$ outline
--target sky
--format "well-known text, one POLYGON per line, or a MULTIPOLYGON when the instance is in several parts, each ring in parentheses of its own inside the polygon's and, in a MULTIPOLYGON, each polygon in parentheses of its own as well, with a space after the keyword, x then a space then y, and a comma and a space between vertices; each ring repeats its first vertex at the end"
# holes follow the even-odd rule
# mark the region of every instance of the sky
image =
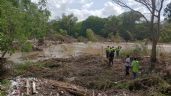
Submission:
MULTIPOLYGON (((80 21, 84 20, 88 17, 92 15, 97 16, 104 18, 112 15, 116 15, 117 16, 126 11, 128 11, 128 9, 121 7, 113 2, 112 0, 47 0, 47 8, 51 11, 51 15, 50 19, 56 19, 62 16, 62 14, 69 14, 73 13, 78 19, 80 21)), ((141 5, 142 4, 137 3, 133 0, 124 0, 127 4, 136 10, 142 12, 144 14, 149 14, 148 10, 141 5)), ((165 0, 164 7, 165 8, 169 1, 170 3, 171 1, 171 0, 165 0)), ((33 2, 37 2, 39 0, 32 0, 33 2)), ((162 14, 162 16, 161 15, 163 21, 164 18, 162 14)))

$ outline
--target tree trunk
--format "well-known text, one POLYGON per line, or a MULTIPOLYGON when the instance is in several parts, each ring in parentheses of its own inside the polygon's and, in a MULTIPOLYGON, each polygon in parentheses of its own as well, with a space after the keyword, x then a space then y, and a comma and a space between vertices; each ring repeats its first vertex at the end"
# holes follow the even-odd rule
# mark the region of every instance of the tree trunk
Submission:
POLYGON ((6 58, 0 58, 0 80, 4 79, 5 73, 5 69, 4 65, 6 61, 6 58))
POLYGON ((1 58, 4 58, 7 52, 8 51, 4 51, 2 54, 1 58))
POLYGON ((152 0, 152 8, 151 21, 151 26, 150 31, 151 29, 152 44, 151 56, 150 61, 151 59, 151 66, 150 71, 152 71, 155 67, 156 57, 156 53, 157 49, 156 51, 157 43, 156 36, 157 36, 156 32, 154 30, 154 23, 155 15, 155 11, 156 5, 155 7, 155 2, 156 1, 152 0))
POLYGON ((4 65, 6 61, 6 58, 4 58, 7 52, 8 51, 4 51, 2 54, 2 56, 0 58, 0 80, 3 79, 3 78, 5 71, 4 65))
POLYGON ((156 50, 157 46, 157 41, 155 40, 153 40, 152 45, 151 58, 151 62, 154 63, 155 63, 157 59, 156 58, 156 52, 157 54, 156 50))

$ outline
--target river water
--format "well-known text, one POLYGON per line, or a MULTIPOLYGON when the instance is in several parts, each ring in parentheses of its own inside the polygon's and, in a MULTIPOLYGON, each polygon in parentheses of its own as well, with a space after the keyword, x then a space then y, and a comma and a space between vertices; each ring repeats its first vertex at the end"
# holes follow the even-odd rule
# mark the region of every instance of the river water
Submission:
MULTIPOLYGON (((52 45, 47 48, 44 48, 43 51, 35 52, 31 52, 25 53, 17 52, 15 53, 11 56, 7 56, 9 60, 10 60, 16 63, 21 63, 27 61, 31 61, 35 62, 35 61, 47 59, 52 58, 66 58, 74 56, 85 55, 83 54, 88 54, 95 55, 93 54, 100 55, 105 55, 105 51, 104 49, 108 46, 112 46, 116 47, 118 46, 122 46, 122 50, 126 50, 136 48, 137 46, 141 48, 143 47, 143 44, 139 43, 116 43, 106 42, 102 43, 98 42, 97 43, 89 42, 87 43, 76 43, 64 44, 52 45)), ((166 53, 171 53, 171 44, 159 44, 157 47, 158 54, 159 53, 161 52, 166 53)), ((147 47, 150 51, 151 49, 151 45, 149 44, 148 43, 147 47)))

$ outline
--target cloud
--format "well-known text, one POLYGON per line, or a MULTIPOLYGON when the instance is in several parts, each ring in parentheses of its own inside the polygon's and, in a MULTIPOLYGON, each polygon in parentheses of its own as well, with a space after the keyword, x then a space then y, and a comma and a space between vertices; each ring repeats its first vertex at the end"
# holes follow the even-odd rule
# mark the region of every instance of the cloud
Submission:
POLYGON ((82 9, 87 9, 91 7, 91 6, 95 3, 92 2, 88 3, 82 6, 82 9))
POLYGON ((69 5, 73 3, 73 0, 48 0, 47 5, 48 8, 51 12, 51 19, 54 19, 61 16, 67 9, 69 5))
MULTIPOLYGON (((93 0, 80 0, 80 3, 82 4, 91 2, 93 0)), ((79 1, 79 0, 78 0, 78 1, 79 1)))
MULTIPOLYGON (((111 15, 118 15, 122 13, 123 12, 125 11, 121 8, 121 7, 117 5, 112 3, 113 2, 108 1, 110 2, 107 2, 105 3, 103 8, 99 9, 89 10, 88 8, 91 6, 81 9, 68 9, 67 12, 69 14, 73 13, 75 16, 79 17, 80 22, 82 20, 83 20, 92 15, 94 16, 98 16, 103 18, 106 17, 110 16, 111 15)), ((92 5, 92 4, 93 3, 89 4, 92 5)))
MULTIPOLYGON (((126 11, 129 11, 129 9, 121 7, 118 5, 113 3, 112 0, 47 0, 47 4, 48 8, 51 12, 51 19, 54 19, 58 17, 62 16, 63 13, 67 14, 71 14, 72 13, 76 16, 77 16, 79 20, 83 20, 87 18, 87 17, 91 15, 98 16, 104 18, 102 17, 107 17, 111 15, 118 15, 126 11)), ((149 11, 144 7, 140 4, 136 2, 133 0, 123 0, 130 6, 134 9, 141 12, 149 17, 149 11)), ((166 5, 165 3, 164 8, 169 1, 170 0, 166 0, 166 5)), ((40 1, 38 0, 31 0, 34 2, 40 1)), ((164 18, 163 15, 162 18, 164 18)))
POLYGON ((73 13, 74 15, 78 17, 79 21, 85 20, 86 18, 92 15, 96 16, 103 17, 102 10, 103 9, 98 10, 94 10, 82 9, 81 10, 77 9, 68 9, 67 12, 69 14, 73 13))
POLYGON ((113 3, 109 1, 108 3, 107 1, 104 5, 106 6, 103 8, 103 15, 107 16, 112 15, 118 15, 124 12, 125 10, 116 4, 113 3))

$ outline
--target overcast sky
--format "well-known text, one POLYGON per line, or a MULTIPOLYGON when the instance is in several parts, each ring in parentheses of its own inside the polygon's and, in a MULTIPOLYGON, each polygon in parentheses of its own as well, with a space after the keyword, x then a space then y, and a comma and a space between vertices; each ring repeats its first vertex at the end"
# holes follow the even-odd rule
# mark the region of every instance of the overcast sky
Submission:
MULTIPOLYGON (((47 0, 47 4, 48 8, 51 12, 51 19, 55 19, 59 17, 64 13, 66 14, 70 14, 72 13, 76 16, 77 16, 79 20, 85 20, 88 16, 92 15, 102 17, 107 17, 111 15, 118 15, 128 10, 117 5, 112 2, 112 0, 47 0)), ((148 14, 148 12, 142 5, 135 2, 133 1, 135 0, 125 0, 129 5, 130 6, 137 10, 142 12, 143 13, 148 14)), ((164 0, 166 1, 164 5, 165 8, 167 6, 165 5, 169 3, 167 2, 171 2, 171 0, 164 0)), ((31 0, 34 2, 39 1, 37 0, 31 0)), ((164 18, 162 15, 162 19, 164 18)))

